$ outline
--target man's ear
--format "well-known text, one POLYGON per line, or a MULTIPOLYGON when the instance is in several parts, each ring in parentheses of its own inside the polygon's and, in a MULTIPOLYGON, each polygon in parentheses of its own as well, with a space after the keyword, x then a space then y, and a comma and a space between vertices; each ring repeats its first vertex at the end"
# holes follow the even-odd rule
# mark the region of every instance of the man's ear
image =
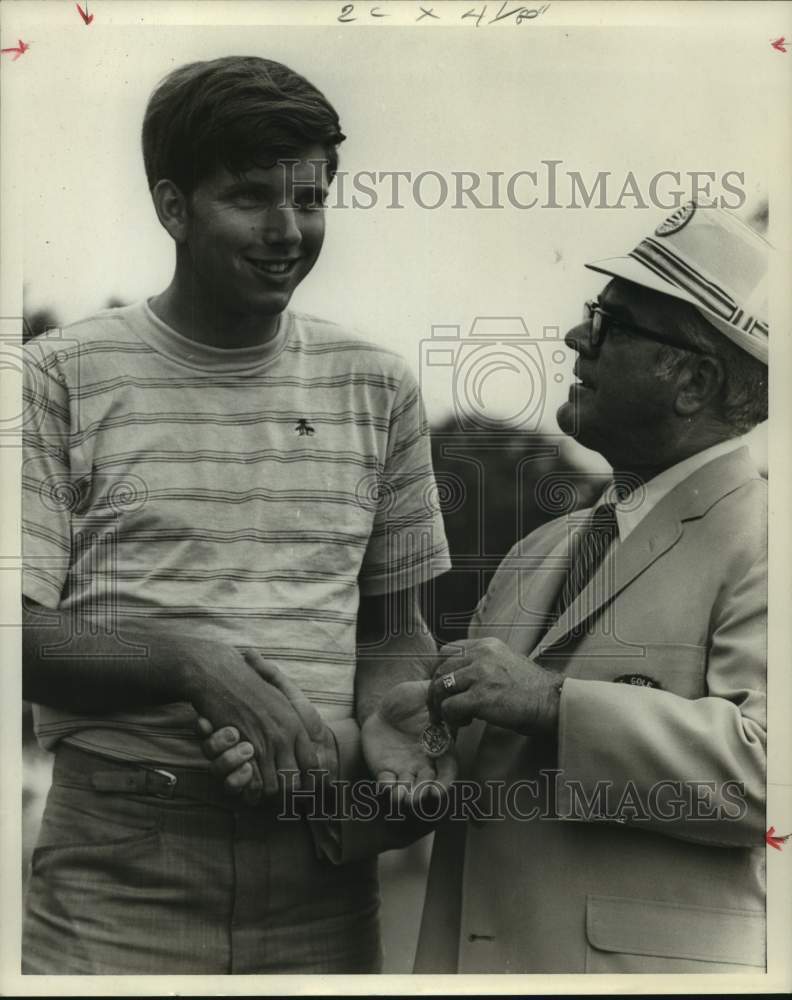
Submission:
POLYGON ((677 390, 674 403, 676 415, 684 417, 691 417, 712 405, 719 396, 725 380, 725 372, 722 362, 716 357, 709 355, 698 356, 682 369, 677 380, 677 390))
POLYGON ((152 190, 152 197, 159 221, 177 243, 186 241, 189 216, 189 207, 188 200, 177 185, 170 180, 161 179, 152 190))

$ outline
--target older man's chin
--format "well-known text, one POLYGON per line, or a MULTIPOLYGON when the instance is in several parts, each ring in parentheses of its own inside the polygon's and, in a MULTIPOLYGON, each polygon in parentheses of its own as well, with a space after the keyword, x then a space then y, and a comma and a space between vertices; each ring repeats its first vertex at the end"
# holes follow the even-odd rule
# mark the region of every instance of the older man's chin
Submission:
POLYGON ((593 420, 583 421, 578 400, 564 402, 556 412, 556 420, 560 431, 586 449, 602 454, 601 446, 603 443, 600 436, 596 432, 596 427, 593 420))
POLYGON ((576 438, 575 430, 577 422, 573 403, 567 400, 558 409, 556 413, 556 419, 559 429, 565 434, 576 438))

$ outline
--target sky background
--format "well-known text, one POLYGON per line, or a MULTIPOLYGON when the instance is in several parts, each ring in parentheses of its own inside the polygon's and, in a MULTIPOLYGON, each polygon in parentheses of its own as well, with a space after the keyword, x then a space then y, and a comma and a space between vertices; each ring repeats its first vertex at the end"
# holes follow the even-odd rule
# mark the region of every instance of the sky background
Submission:
MULTIPOLYGON (((570 208, 567 172, 578 171, 590 187, 599 171, 609 171, 608 200, 614 202, 631 171, 648 201, 648 182, 660 171, 680 171, 689 197, 688 171, 714 171, 712 194, 735 198, 719 182, 729 170, 743 173, 746 202, 740 214, 749 215, 767 191, 768 79, 764 71, 736 74, 734 67, 755 56, 756 38, 725 23, 704 33, 691 27, 612 28, 554 27, 545 22, 541 29, 464 28, 239 26, 106 28, 96 23, 86 33, 45 23, 28 30, 36 60, 58 61, 57 72, 34 73, 32 60, 21 66, 29 114, 22 115, 25 312, 48 307, 66 324, 103 307, 111 295, 128 302, 159 292, 171 279, 173 245, 156 220, 145 181, 139 145, 140 126, 149 93, 170 69, 185 62, 235 53, 259 54, 285 62, 309 77, 335 104, 348 138, 341 148, 342 171, 439 171, 452 182, 452 171, 538 171, 542 197, 545 160, 560 160, 558 199, 565 208, 453 209, 453 195, 437 210, 422 208, 407 194, 404 209, 388 208, 389 186, 382 184, 374 209, 330 208, 323 257, 292 300, 295 307, 338 321, 403 354, 421 377, 427 409, 435 422, 454 410, 454 368, 421 364, 421 344, 435 325, 458 325, 464 338, 476 316, 520 316, 537 339, 547 325, 563 332, 578 320, 583 300, 603 286, 603 279, 583 268, 584 262, 628 250, 669 212, 625 197, 620 208, 570 208)), ((539 388, 518 366, 481 383, 481 403, 492 415, 515 415, 539 388)), ((530 421, 555 431, 553 413, 566 394, 574 358, 544 352, 547 396, 530 421)), ((533 195, 527 180, 515 189, 522 200, 533 195)), ((434 199, 436 187, 427 180, 423 197, 434 199)), ((669 179, 659 189, 668 193, 676 187, 669 179)))

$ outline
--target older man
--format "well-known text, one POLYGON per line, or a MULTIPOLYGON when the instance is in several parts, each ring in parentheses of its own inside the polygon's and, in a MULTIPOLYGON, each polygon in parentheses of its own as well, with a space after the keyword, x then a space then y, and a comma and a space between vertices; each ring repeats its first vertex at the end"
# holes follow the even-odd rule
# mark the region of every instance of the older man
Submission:
POLYGON ((767 243, 728 213, 688 203, 627 255, 588 265, 612 278, 565 340, 578 354, 575 383, 557 415, 561 429, 610 461, 615 480, 595 509, 560 517, 520 541, 506 557, 474 615, 468 641, 444 648, 430 695, 437 712, 459 732, 460 775, 475 790, 436 835, 416 966, 420 972, 750 972, 765 965, 764 850, 766 618, 766 486, 738 438, 767 415, 767 243))

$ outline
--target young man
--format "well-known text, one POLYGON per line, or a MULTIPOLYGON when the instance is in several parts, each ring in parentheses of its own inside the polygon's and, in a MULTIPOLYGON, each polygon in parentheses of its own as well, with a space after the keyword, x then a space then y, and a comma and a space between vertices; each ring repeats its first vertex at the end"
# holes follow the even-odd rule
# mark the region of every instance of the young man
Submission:
POLYGON ((31 973, 147 973, 370 972, 379 970, 375 839, 362 851, 346 838, 345 823, 278 819, 285 780, 320 766, 336 776, 360 772, 360 722, 367 721, 366 757, 376 776, 432 775, 432 765, 376 708, 396 682, 425 677, 436 650, 418 611, 415 587, 449 568, 417 385, 398 356, 353 338, 337 326, 287 309, 292 295, 318 259, 326 226, 323 206, 343 137, 335 110, 311 83, 281 64, 254 57, 230 57, 178 68, 154 91, 143 124, 144 159, 155 208, 176 249, 175 276, 165 291, 133 306, 107 311, 29 345, 26 384, 24 682, 42 745, 55 751, 54 778, 33 860, 23 944, 24 970, 31 973), (196 716, 249 746, 245 798, 233 797, 209 771, 196 732, 196 716), (355 643, 377 647, 358 657, 355 643))

